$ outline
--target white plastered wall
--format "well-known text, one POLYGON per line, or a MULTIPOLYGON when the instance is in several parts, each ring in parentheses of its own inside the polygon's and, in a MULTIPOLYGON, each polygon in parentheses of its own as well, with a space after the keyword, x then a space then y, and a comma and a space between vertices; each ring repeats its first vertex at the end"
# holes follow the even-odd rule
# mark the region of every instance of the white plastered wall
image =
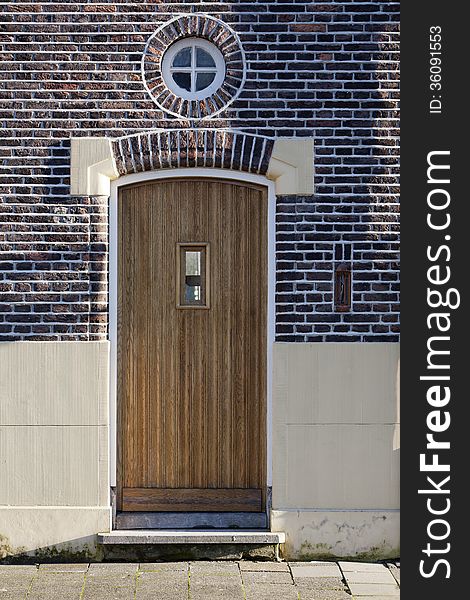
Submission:
POLYGON ((54 342, 7 342, 0 345, 0 554, 42 551, 46 554, 53 547, 67 551, 94 551, 95 535, 98 531, 110 531, 110 516, 108 461, 108 436, 109 342, 54 342))
POLYGON ((398 386, 399 346, 392 343, 294 343, 276 343, 274 347, 273 412, 273 496, 272 529, 286 531, 287 539, 284 551, 289 558, 305 559, 328 556, 376 558, 397 557, 399 550, 399 408, 398 386))

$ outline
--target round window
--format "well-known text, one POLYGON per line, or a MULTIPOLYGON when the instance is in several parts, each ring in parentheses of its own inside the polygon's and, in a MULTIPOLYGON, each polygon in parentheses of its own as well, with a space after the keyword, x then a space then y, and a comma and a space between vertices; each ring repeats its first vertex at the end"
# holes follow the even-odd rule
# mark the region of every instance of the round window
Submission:
POLYGON ((168 89, 176 95, 187 100, 201 100, 211 95, 220 88, 225 78, 225 61, 219 49, 209 41, 199 38, 184 38, 171 45, 162 57, 162 75, 168 89))
POLYGON ((141 62, 142 80, 145 88, 157 106, 166 113, 183 119, 204 119, 214 117, 229 106, 239 95, 244 85, 246 65, 243 50, 237 34, 225 23, 219 19, 198 13, 179 15, 164 23, 150 36, 144 49, 141 62))

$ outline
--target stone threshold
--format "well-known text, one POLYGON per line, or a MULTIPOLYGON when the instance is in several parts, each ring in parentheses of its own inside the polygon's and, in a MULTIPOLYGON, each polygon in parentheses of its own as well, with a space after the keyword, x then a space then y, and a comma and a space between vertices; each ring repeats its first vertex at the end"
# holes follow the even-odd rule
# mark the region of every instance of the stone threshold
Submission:
POLYGON ((111 532, 98 534, 98 543, 105 545, 153 545, 162 544, 166 545, 173 544, 255 544, 285 544, 285 533, 281 532, 226 530, 219 531, 175 530, 117 530, 111 532))

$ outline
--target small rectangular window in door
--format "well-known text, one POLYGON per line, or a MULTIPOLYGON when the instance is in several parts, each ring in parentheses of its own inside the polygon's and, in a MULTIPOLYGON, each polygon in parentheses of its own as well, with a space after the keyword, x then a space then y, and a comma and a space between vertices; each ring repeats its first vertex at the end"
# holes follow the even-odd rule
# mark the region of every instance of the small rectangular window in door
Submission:
POLYGON ((209 308, 209 243, 177 243, 177 308, 209 308))

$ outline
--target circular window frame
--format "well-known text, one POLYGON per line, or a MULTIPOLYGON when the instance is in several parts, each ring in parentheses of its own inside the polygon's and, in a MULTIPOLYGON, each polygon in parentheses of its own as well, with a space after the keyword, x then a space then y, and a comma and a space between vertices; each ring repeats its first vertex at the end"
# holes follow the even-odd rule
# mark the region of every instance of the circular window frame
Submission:
POLYGON ((149 38, 145 46, 141 61, 141 70, 143 85, 155 104, 164 112, 170 115, 187 120, 206 120, 217 116, 239 97, 244 85, 246 77, 246 59, 240 40, 236 32, 220 19, 201 13, 184 13, 178 15, 161 25, 149 38), (163 77, 162 68, 163 57, 170 48, 179 41, 195 37, 202 42, 207 42, 219 49, 225 64, 225 76, 219 88, 208 95, 207 88, 201 90, 203 99, 187 99, 190 93, 186 90, 178 90, 174 87, 169 88, 163 77))
POLYGON ((171 44, 162 56, 161 67, 162 78, 169 90, 176 95, 186 100, 202 100, 210 96, 218 90, 222 85, 225 79, 226 67, 224 58, 221 52, 216 45, 206 39, 195 37, 190 37, 181 39, 171 44), (175 72, 187 72, 191 74, 191 82, 196 73, 201 72, 215 72, 214 80, 206 87, 199 91, 189 91, 179 86, 175 81, 172 75, 175 72), (194 48, 200 48, 209 54, 214 61, 214 67, 198 67, 194 64, 195 58, 194 48), (178 53, 185 48, 191 48, 191 65, 189 68, 172 66, 172 62, 178 53))

